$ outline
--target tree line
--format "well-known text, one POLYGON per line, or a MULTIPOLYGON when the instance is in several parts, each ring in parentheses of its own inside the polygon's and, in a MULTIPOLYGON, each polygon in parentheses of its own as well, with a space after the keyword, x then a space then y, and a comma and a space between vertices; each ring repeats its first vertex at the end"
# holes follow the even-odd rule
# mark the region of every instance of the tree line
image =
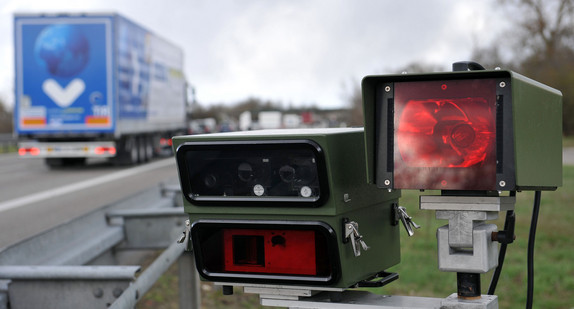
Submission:
MULTIPOLYGON (((574 0, 497 0, 497 9, 504 10, 504 15, 512 22, 512 28, 502 33, 491 43, 485 46, 478 45, 474 47, 469 59, 479 63, 488 69, 500 68, 511 70, 548 85, 561 91, 563 95, 563 135, 574 135, 574 0)), ((352 111, 352 125, 363 125, 361 86, 357 86, 349 97, 349 101, 352 111)), ((411 73, 419 73, 441 71, 440 67, 436 65, 419 63, 415 62, 396 70, 396 74, 405 71, 411 73)))
POLYGON ((494 43, 486 47, 476 46, 471 58, 491 68, 497 67, 508 68, 526 76, 548 85, 561 91, 563 95, 563 135, 574 135, 574 0, 499 0, 500 7, 512 22, 513 28, 506 32, 502 33, 494 43))

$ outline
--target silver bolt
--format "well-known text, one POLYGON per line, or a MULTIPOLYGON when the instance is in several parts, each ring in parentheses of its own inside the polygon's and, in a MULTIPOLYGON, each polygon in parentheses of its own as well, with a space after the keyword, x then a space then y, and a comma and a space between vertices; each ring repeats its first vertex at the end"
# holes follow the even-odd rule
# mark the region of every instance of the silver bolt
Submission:
POLYGON ((115 298, 117 298, 123 293, 123 289, 118 287, 117 287, 113 289, 112 293, 115 298))
POLYGON ((390 180, 386 179, 385 181, 384 179, 384 184, 388 186, 389 184, 390 186, 390 180))
POLYGON ((385 88, 385 92, 390 92, 391 88, 390 86, 386 86, 385 88))
POLYGON ((506 83, 504 82, 500 82, 499 86, 502 88, 504 88, 506 85, 506 83))
POLYGON ((350 202, 351 200, 351 199, 348 193, 345 193, 343 197, 343 201, 346 203, 350 202))
POLYGON ((99 298, 103 297, 104 293, 104 291, 100 288, 96 288, 93 292, 94 297, 99 298))
POLYGON ((500 181, 499 183, 500 187, 505 187, 506 186, 506 182, 504 181, 500 181))

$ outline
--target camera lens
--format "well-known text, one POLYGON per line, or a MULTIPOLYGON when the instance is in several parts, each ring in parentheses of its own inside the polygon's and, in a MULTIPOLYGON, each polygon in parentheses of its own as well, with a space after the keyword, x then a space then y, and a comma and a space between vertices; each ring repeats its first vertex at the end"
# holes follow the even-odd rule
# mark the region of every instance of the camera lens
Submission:
POLYGON ((295 176, 295 170, 293 167, 286 165, 279 169, 279 175, 282 181, 288 183, 292 182, 294 180, 295 176))
POLYGON ((241 163, 238 167, 238 176, 241 181, 246 182, 250 181, 253 177, 253 175, 254 175, 252 166, 248 163, 241 163))
POLYGON ((211 173, 204 177, 204 183, 206 187, 211 188, 215 187, 217 184, 217 177, 215 174, 211 173))

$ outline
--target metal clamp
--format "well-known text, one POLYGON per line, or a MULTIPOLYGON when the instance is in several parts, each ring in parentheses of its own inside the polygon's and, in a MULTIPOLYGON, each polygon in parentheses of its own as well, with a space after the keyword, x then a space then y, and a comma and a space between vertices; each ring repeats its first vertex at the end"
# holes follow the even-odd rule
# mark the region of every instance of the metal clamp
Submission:
POLYGON ((177 243, 184 243, 185 241, 185 251, 192 251, 191 246, 191 244, 190 239, 191 241, 190 221, 188 218, 185 222, 185 229, 182 234, 180 238, 177 241, 177 243))
POLYGON ((345 238, 348 242, 350 240, 353 250, 355 256, 357 257, 361 255, 361 248, 366 251, 369 247, 362 239, 362 234, 361 236, 358 230, 358 223, 353 221, 344 223, 345 234, 345 238))
POLYGON ((421 227, 413 221, 411 217, 407 214, 406 209, 406 208, 402 206, 398 206, 397 208, 398 212, 398 216, 399 216, 407 232, 409 237, 413 236, 414 234, 413 228, 418 229, 421 227))

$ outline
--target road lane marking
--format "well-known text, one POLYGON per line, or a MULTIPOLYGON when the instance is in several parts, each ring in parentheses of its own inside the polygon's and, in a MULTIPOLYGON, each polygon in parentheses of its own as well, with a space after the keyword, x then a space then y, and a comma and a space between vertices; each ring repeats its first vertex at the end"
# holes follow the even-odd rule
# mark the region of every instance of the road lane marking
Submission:
POLYGON ((120 171, 88 180, 68 185, 61 187, 40 192, 0 203, 0 212, 19 207, 25 205, 64 195, 108 182, 117 180, 141 173, 147 172, 156 169, 170 165, 175 163, 173 158, 168 158, 148 164, 120 171))

